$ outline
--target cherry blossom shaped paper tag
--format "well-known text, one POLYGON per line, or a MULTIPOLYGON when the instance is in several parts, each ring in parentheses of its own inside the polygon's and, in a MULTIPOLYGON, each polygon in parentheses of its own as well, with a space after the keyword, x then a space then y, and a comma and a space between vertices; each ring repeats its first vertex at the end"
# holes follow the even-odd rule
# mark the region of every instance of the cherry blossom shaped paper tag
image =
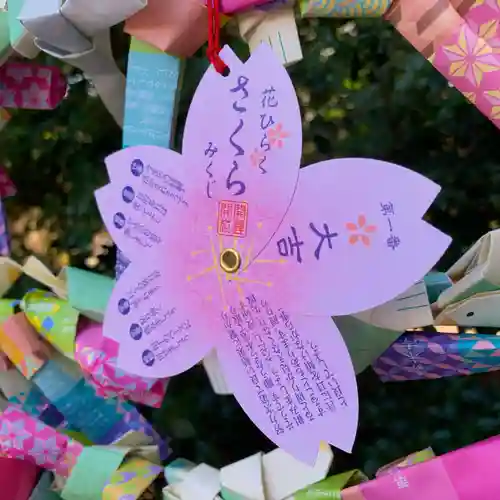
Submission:
POLYGON ((314 463, 321 439, 350 452, 354 441, 358 417, 357 389, 353 367, 341 336, 330 317, 339 310, 358 311, 388 301, 416 282, 439 258, 450 240, 420 220, 439 189, 431 182, 396 165, 358 159, 363 168, 356 168, 356 160, 338 160, 315 165, 298 173, 301 146, 300 123, 296 97, 290 79, 270 49, 263 46, 243 65, 226 47, 222 56, 232 72, 226 79, 209 68, 195 94, 187 119, 182 156, 162 148, 138 147, 119 152, 107 163, 112 183, 97 192, 99 207, 109 231, 132 261, 111 293, 102 333, 119 343, 118 366, 132 373, 151 378, 169 377, 189 368, 215 347, 234 395, 257 426, 279 446, 303 461, 314 463), (144 232, 153 227, 160 241, 148 251, 116 229, 115 216, 124 207, 119 194, 131 183, 151 198, 134 209, 142 219, 144 232), (158 227, 144 221, 158 197, 150 188, 168 178, 175 178, 185 186, 187 204, 180 210, 167 211, 158 227), (332 281, 309 275, 298 266, 306 267, 305 248, 312 256, 333 246, 333 238, 320 235, 342 221, 347 240, 338 250, 341 265, 323 260, 323 267, 310 268, 313 273, 324 273, 332 281), (283 230, 300 223, 310 231, 308 244, 298 245, 283 230), (141 179, 149 164, 160 173, 149 181, 130 180, 132 168, 140 167, 141 179), (386 241, 393 235, 406 243, 393 249, 386 241), (265 155, 265 161, 251 161, 255 149, 265 155), (387 218, 391 202, 399 218, 387 218), (385 235, 383 240, 370 240, 377 231, 385 235), (371 223, 374 206, 382 211, 371 223), (270 127, 261 121, 264 116, 275 122, 270 127), (419 257, 407 247, 419 245, 419 257), (299 249, 304 250, 304 258, 294 260, 299 249), (343 270, 352 268, 355 281, 343 270))

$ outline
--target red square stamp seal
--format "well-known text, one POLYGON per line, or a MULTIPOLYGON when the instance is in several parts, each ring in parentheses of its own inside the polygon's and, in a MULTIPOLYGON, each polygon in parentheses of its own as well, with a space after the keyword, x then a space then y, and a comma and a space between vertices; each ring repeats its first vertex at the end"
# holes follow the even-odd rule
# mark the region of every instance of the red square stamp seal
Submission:
POLYGON ((246 237, 248 217, 248 205, 246 202, 220 201, 218 208, 217 230, 219 235, 226 236, 230 236, 242 238, 246 237))

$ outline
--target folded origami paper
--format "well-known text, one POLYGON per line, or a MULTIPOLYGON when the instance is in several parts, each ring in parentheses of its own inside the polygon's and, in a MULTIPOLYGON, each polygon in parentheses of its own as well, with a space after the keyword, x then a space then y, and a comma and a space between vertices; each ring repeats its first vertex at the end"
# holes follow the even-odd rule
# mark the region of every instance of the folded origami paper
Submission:
POLYGON ((190 57, 206 42, 208 34, 208 16, 206 7, 201 0, 185 0, 181 2, 174 0, 148 0, 147 6, 139 12, 126 20, 125 31, 136 38, 148 43, 165 52, 178 57, 190 57))
POLYGON ((83 446, 39 421, 31 417, 16 407, 9 405, 0 415, 0 453, 6 457, 24 460, 44 468, 64 477, 68 477, 74 465, 76 459, 83 450, 83 446))
POLYGON ((20 109, 27 109, 48 110, 53 109, 60 104, 66 93, 67 87, 66 80, 58 66, 45 66, 33 63, 17 62, 9 62, 0 67, 0 106, 7 108, 20 109))
POLYGON ((496 500, 500 486, 500 479, 497 472, 500 462, 500 437, 495 437, 441 456, 430 459, 402 469, 396 469, 380 476, 375 479, 343 490, 335 497, 344 500, 475 500, 496 500))
POLYGON ((67 423, 63 416, 37 386, 31 381, 26 379, 17 369, 13 367, 10 361, 5 354, 0 353, 0 358, 2 362, 2 370, 0 370, 0 389, 9 402, 17 406, 29 415, 38 418, 44 423, 53 427, 67 427, 67 423))
MULTIPOLYGON (((155 407, 160 406, 167 388, 167 379, 159 380, 131 375, 116 366, 117 348, 113 341, 104 341, 101 327, 80 317, 79 313, 97 321, 101 320, 114 284, 112 279, 95 273, 71 267, 65 267, 57 277, 35 257, 29 257, 22 266, 8 259, 0 260, 0 270, 5 266, 9 269, 17 270, 44 284, 59 296, 38 290, 32 290, 25 295, 20 304, 32 326, 61 353, 78 362, 90 384, 95 388, 97 395, 104 397, 116 397, 155 407)), ((12 312, 7 301, 7 318, 12 312)))
POLYGON ((375 371, 383 381, 401 381, 423 379, 430 379, 500 370, 500 337, 496 333, 490 334, 475 333, 480 330, 465 328, 438 326, 428 327, 418 332, 407 332, 397 340, 372 364, 375 371), (443 333, 448 330, 454 333, 443 333))
POLYGON ((125 86, 125 78, 118 68, 113 56, 110 43, 109 28, 125 19, 145 6, 145 0, 103 1, 95 0, 25 0, 19 17, 24 26, 35 38, 36 45, 45 52, 82 70, 92 82, 106 107, 118 124, 123 126, 123 109, 125 86))
POLYGON ((481 237, 446 273, 454 284, 441 293, 437 300, 436 308, 439 313, 436 319, 436 324, 457 324, 463 326, 492 327, 500 327, 500 322, 498 318, 498 308, 500 304, 500 230, 494 230, 481 237))
POLYGON ((6 500, 31 500, 31 493, 38 480, 40 470, 38 466, 28 461, 15 460, 5 457, 0 457, 0 485, 2 498, 6 500))
POLYGON ((156 408, 160 407, 166 392, 168 380, 164 379, 159 380, 136 376, 128 373, 116 366, 118 351, 118 344, 109 340, 105 340, 102 334, 102 325, 94 323, 88 323, 81 326, 76 342, 75 358, 86 375, 88 381, 95 387, 97 395, 107 398, 117 397, 156 408))
POLYGON ((373 17, 384 16, 437 70, 473 104, 498 127, 500 127, 500 95, 498 88, 500 65, 500 55, 496 52, 500 42, 500 13, 497 0, 304 0, 300 0, 300 9, 303 16, 324 17, 373 17))
POLYGON ((215 499, 232 500, 278 500, 291 499, 294 493, 312 484, 322 480, 327 474, 333 462, 333 454, 329 446, 323 443, 314 466, 305 465, 279 449, 274 450, 266 454, 258 453, 218 470, 205 464, 196 465, 186 460, 180 459, 174 461, 165 468, 165 476, 169 485, 163 490, 164 500, 211 500, 215 499))
POLYGON ((96 394, 96 390, 83 377, 77 364, 65 357, 54 352, 50 345, 39 336, 23 313, 16 313, 3 322, 0 329, 0 346, 12 362, 24 376, 32 380, 50 402, 64 417, 71 428, 80 431, 93 443, 108 444, 131 431, 142 432, 144 444, 155 442, 161 444, 162 440, 135 408, 127 403, 111 399, 103 399, 96 394))
MULTIPOLYGON (((0 452, 7 457, 21 459, 29 463, 37 465, 60 476, 56 483, 61 490, 60 496, 64 500, 112 500, 119 499, 136 500, 162 471, 156 447, 128 446, 122 441, 115 442, 112 446, 84 446, 59 433, 37 420, 30 417, 14 407, 10 406, 0 414, 0 452)), ((0 474, 2 473, 0 461, 0 474)))

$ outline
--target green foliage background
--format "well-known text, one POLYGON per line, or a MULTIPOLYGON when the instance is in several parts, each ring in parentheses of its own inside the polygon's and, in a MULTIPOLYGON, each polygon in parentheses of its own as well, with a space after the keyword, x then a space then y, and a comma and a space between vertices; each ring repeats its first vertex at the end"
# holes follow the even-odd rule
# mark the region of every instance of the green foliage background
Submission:
MULTIPOLYGON (((380 20, 340 21, 330 20, 304 20, 299 23, 305 59, 290 69, 302 106, 304 121, 304 166, 322 159, 350 156, 370 157, 397 162, 429 176, 444 188, 428 215, 432 222, 455 239, 441 265, 445 268, 482 234, 500 225, 500 155, 498 130, 457 92, 387 24, 380 20)), ((121 146, 121 133, 92 91, 91 84, 74 69, 65 66, 70 82, 69 96, 55 112, 19 111, 0 135, 0 160, 8 167, 20 193, 6 202, 12 232, 14 257, 20 259, 29 254, 35 253, 55 269, 68 263, 111 274, 115 256, 96 209, 92 191, 107 182, 103 159, 121 146)), ((480 376, 382 385, 370 371, 359 377, 360 402, 360 428, 353 455, 336 454, 336 470, 360 466, 370 475, 381 465, 407 453, 431 445, 440 454, 500 432, 500 388, 491 377, 480 376)), ((172 446, 178 455, 219 466, 272 446, 249 421, 232 397, 215 397, 201 368, 196 368, 172 381, 162 409, 149 413, 158 428, 173 438, 172 446)), ((182 133, 183 121, 191 95, 207 63, 201 53, 189 62, 182 95, 178 134, 182 133)), ((128 41, 119 28, 114 35, 116 57, 125 66, 128 41)))

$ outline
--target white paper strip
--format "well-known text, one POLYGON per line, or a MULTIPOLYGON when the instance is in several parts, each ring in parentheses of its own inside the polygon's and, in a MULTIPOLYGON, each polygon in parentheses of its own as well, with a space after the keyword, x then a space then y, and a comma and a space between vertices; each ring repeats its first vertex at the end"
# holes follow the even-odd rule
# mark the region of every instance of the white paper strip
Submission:
POLYGON ((266 11, 258 9, 248 11, 237 16, 238 25, 241 37, 248 43, 251 53, 262 43, 266 43, 271 46, 283 65, 288 66, 300 61, 303 57, 293 6, 280 6, 266 11))
POLYGON ((34 36, 37 47, 67 63, 82 70, 94 85, 105 106, 119 125, 123 126, 125 78, 118 68, 112 54, 109 31, 110 27, 122 21, 146 6, 148 0, 67 0, 63 4, 63 0, 25 0, 25 4, 19 17, 26 29, 34 36))
POLYGON ((215 350, 212 350, 203 360, 203 364, 210 382, 215 393, 219 395, 229 395, 233 394, 227 383, 215 350))
POLYGON ((122 22, 138 12, 142 9, 147 6, 147 0, 66 0, 61 8, 62 15, 76 26, 80 31, 88 36, 92 36, 100 31, 109 29, 111 27, 122 22))
POLYGON ((79 53, 65 54, 61 51, 40 39, 35 40, 38 47, 46 53, 55 57, 77 68, 81 69, 92 82, 95 87, 105 106, 118 124, 123 127, 124 105, 124 100, 126 80, 124 75, 120 72, 112 56, 109 30, 96 35, 93 39, 93 44, 90 50, 79 53))

